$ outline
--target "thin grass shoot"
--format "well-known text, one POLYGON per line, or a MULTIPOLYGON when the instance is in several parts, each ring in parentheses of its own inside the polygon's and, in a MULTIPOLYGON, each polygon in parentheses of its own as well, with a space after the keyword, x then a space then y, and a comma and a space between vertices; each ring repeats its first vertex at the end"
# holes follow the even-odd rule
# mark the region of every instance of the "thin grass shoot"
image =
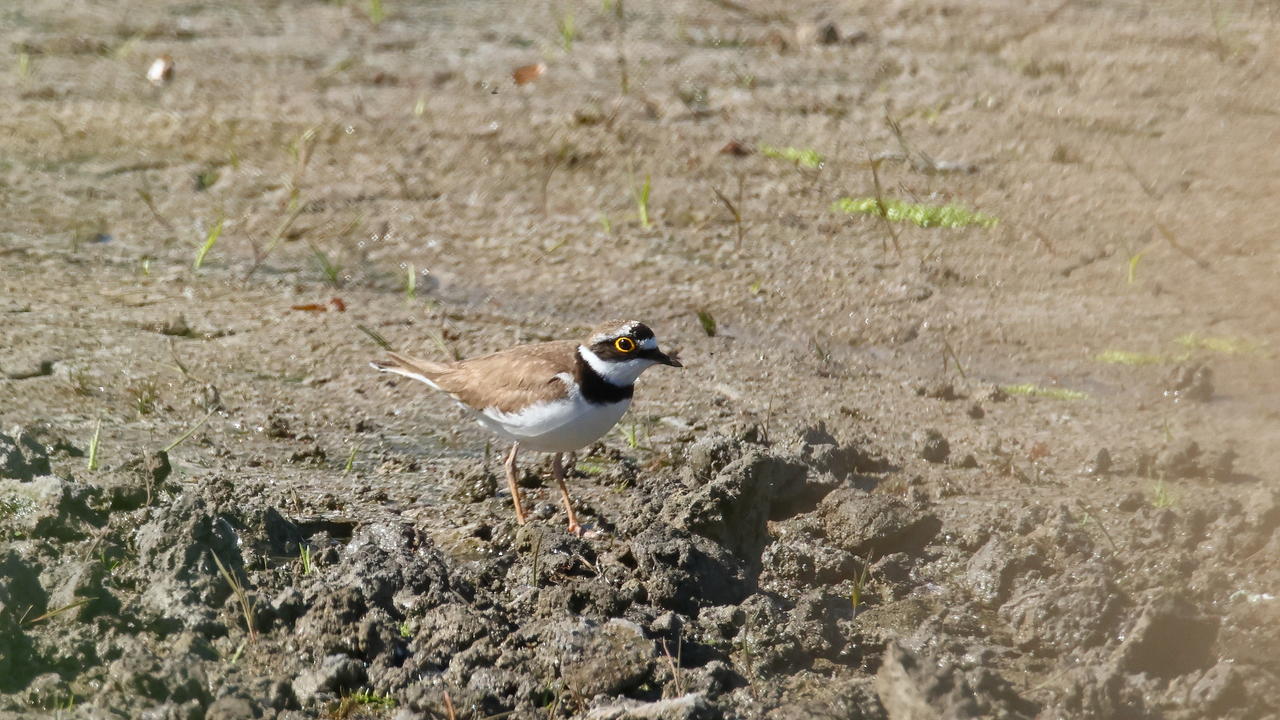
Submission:
POLYGON ((303 576, 310 576, 314 571, 314 566, 311 549, 309 545, 302 543, 299 548, 299 559, 303 576))
POLYGON ((1194 350, 1205 350, 1210 352, 1228 355, 1256 354, 1262 351, 1264 344, 1246 338, 1223 336, 1214 337, 1210 336, 1204 336, 1191 332, 1178 337, 1175 341, 1184 347, 1194 350))
POLYGON ((210 410, 205 416, 184 433, 163 448, 163 452, 167 453, 171 451, 194 434, 199 428, 203 426, 217 410, 210 410))
POLYGON ((406 298, 411 300, 416 298, 416 270, 414 264, 408 263, 403 266, 405 270, 404 294, 406 298))
POLYGON ((574 42, 577 36, 577 32, 574 15, 571 11, 566 11, 557 19, 557 29, 559 36, 562 49, 567 53, 572 51, 574 42))
POLYGON ((1114 349, 1108 349, 1097 354, 1094 359, 1099 363, 1133 366, 1141 366, 1161 364, 1170 361, 1166 356, 1114 349))
POLYGON ((357 444, 353 444, 343 470, 343 475, 348 475, 351 471, 358 451, 360 446, 357 444))
POLYGON ((249 597, 247 591, 236 575, 230 572, 215 552, 209 551, 220 573, 229 585, 240 607, 250 640, 257 642, 257 633, 255 625, 256 605, 249 597))
POLYGON ((193 266, 193 271, 198 271, 201 267, 207 255, 217 242, 223 230, 225 220, 220 218, 214 226, 209 231, 206 235, 204 242, 197 252, 194 259, 193 266))
POLYGON ((633 191, 639 222, 643 228, 648 229, 651 225, 649 210, 649 204, 651 192, 651 176, 646 174, 643 183, 636 186, 633 191))
POLYGON ((96 422, 94 434, 91 439, 88 456, 87 465, 87 470, 92 472, 97 470, 99 466, 98 456, 99 452, 102 422, 100 417, 96 422))
POLYGON ((1053 387, 1046 387, 1030 383, 999 386, 1001 390, 1010 395, 1016 395, 1030 397, 1040 397, 1059 400, 1080 400, 1089 398, 1087 393, 1070 389, 1053 387))

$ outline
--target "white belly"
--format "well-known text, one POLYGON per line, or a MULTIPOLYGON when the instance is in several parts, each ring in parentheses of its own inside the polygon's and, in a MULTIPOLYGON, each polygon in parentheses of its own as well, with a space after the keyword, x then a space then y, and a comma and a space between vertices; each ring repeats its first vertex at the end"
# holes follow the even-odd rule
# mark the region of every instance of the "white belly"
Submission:
POLYGON ((482 426, 511 441, 519 442, 522 448, 543 452, 568 452, 580 449, 603 437, 621 418, 630 405, 630 398, 611 404, 594 404, 588 402, 575 392, 564 399, 532 406, 519 413, 503 413, 491 407, 478 414, 477 419, 482 426))

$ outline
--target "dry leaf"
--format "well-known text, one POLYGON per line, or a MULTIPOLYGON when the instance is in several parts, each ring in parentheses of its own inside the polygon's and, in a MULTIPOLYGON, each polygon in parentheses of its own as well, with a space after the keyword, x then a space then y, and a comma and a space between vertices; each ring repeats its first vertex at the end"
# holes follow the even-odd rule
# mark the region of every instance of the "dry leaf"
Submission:
POLYGON ((312 303, 310 304, 294 305, 290 308, 295 311, 316 312, 326 312, 328 308, 325 304, 312 303))
POLYGON ((341 298, 337 297, 332 297, 329 302, 339 312, 346 312, 346 304, 341 298))
POLYGON ((546 65, 542 62, 518 67, 512 73, 513 79, 516 85, 525 85, 533 82, 543 75, 546 70, 546 65))

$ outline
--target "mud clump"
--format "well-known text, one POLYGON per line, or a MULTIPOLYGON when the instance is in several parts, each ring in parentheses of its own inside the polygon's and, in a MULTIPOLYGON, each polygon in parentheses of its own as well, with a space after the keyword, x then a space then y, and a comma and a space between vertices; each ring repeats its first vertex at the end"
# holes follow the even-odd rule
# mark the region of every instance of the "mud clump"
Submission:
POLYGON ((931 463, 945 463, 950 455, 950 444, 940 431, 931 428, 917 432, 913 437, 919 457, 931 463))
POLYGON ((12 430, 10 434, 0 434, 0 477, 19 480, 29 480, 36 476, 49 474, 50 468, 49 459, 45 448, 20 427, 12 430))

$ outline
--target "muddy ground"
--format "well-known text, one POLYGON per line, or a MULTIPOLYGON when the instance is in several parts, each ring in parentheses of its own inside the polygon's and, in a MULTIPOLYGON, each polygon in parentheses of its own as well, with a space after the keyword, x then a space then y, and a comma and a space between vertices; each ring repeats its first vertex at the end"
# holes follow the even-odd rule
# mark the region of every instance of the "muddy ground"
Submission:
POLYGON ((1280 711, 1278 261, 1280 8, 1264 2, 1035 2, 757 3, 63 2, 48 0, 0 7, 0 98, 0 717, 588 717, 592 718, 1269 717, 1280 711), (524 475, 535 521, 517 527, 500 472, 500 450, 445 399, 367 369, 380 344, 431 357, 464 356, 577 333, 612 316, 647 320, 688 367, 647 372, 620 428, 577 457, 570 486, 597 539, 572 538, 534 455, 524 475), (993 227, 927 228, 832 210, 838 198, 962 205, 1000 219, 993 227), (175 64, 171 82, 149 84, 146 69, 165 53, 175 64), (512 69, 540 62, 545 73, 517 87, 512 69))

